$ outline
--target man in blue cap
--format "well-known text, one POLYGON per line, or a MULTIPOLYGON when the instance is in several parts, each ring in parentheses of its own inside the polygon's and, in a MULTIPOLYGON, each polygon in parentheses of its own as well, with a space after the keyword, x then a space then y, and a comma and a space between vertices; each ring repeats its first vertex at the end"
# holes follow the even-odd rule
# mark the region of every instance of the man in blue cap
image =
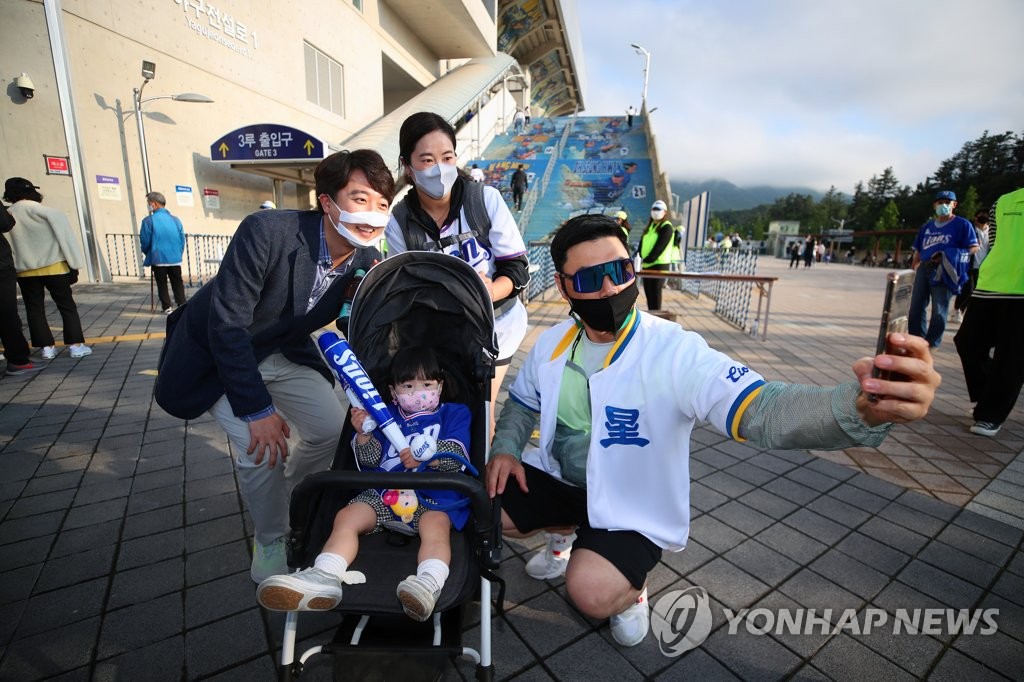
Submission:
POLYGON ((922 227, 912 245, 913 253, 912 267, 916 270, 909 315, 909 333, 925 338, 933 351, 940 345, 946 325, 951 297, 959 292, 967 278, 967 268, 970 257, 979 248, 974 229, 970 221, 953 214, 957 204, 955 192, 945 190, 937 193, 933 204, 934 218, 922 227), (931 306, 927 327, 924 320, 930 299, 931 306))

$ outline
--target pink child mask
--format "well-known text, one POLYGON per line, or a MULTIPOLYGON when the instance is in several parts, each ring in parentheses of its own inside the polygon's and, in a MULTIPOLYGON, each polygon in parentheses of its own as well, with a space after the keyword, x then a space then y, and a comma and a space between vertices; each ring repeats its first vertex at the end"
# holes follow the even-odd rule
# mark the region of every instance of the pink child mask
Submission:
POLYGON ((439 384, 438 388, 432 389, 418 389, 410 393, 395 393, 396 400, 400 408, 407 414, 436 410, 439 404, 441 390, 439 384))

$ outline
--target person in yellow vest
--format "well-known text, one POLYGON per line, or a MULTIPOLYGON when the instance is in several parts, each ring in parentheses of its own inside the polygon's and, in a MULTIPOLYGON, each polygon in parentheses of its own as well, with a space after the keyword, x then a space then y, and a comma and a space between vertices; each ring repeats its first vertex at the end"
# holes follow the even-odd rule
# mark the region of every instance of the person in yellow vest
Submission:
POLYGON ((962 364, 970 401, 976 402, 972 414, 975 422, 969 429, 973 433, 994 438, 1014 407, 1024 382, 1024 290, 1024 270, 1020 265, 1024 258, 1024 187, 998 198, 989 225, 989 251, 979 271, 977 284, 960 328, 953 339, 962 364))
MULTIPOLYGON (((672 246, 674 235, 674 228, 671 221, 667 220, 667 205, 663 200, 656 200, 652 206, 650 220, 642 236, 640 246, 641 266, 643 270, 670 270, 672 261, 672 246)), ((642 278, 649 310, 661 310, 662 292, 665 280, 661 278, 642 278)))
POLYGON ((615 219, 617 223, 622 229, 625 234, 627 241, 629 241, 631 228, 628 218, 628 214, 624 211, 620 210, 615 215, 615 219))

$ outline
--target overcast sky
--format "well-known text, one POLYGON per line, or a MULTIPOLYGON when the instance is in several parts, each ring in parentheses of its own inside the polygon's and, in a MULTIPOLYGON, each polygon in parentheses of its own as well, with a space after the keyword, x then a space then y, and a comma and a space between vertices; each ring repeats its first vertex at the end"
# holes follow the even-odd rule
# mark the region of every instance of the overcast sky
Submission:
POLYGON ((652 52, 647 98, 662 163, 672 178, 698 181, 719 178, 741 185, 803 186, 825 191, 831 184, 850 196, 854 185, 891 166, 902 184, 915 185, 982 131, 1024 133, 1024 0, 578 0, 586 72, 585 115, 620 113, 631 103, 640 108, 644 60, 628 45, 635 42, 652 52))

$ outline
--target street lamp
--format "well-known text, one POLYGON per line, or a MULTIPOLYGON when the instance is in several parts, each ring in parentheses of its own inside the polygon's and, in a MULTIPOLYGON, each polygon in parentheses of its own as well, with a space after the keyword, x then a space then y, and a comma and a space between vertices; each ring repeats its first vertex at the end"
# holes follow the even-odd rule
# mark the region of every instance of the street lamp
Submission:
POLYGON ((642 109, 646 112, 646 101, 648 85, 648 77, 651 55, 648 50, 636 44, 631 44, 630 47, 634 48, 637 54, 645 57, 645 61, 643 81, 642 102, 642 109))
POLYGON ((142 66, 143 84, 139 87, 133 89, 134 111, 140 143, 145 189, 148 196, 152 189, 142 111, 142 105, 149 102, 160 99, 170 99, 177 101, 196 103, 214 103, 212 99, 203 95, 195 93, 187 93, 159 96, 142 99, 142 92, 147 83, 155 77, 155 62, 143 61, 142 66))

